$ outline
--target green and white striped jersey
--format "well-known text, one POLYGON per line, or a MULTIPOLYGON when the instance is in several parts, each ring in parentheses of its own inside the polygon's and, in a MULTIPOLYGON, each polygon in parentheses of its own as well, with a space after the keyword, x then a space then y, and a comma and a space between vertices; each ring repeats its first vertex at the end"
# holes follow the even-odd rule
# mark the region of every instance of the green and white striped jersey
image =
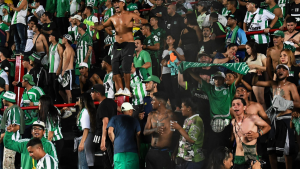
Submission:
POLYGON ((286 12, 286 4, 289 4, 289 0, 278 0, 278 5, 281 9, 282 10, 283 18, 285 18, 287 13, 286 12))
POLYGON ((56 160, 51 156, 48 154, 47 153, 44 157, 39 160, 37 164, 36 169, 58 169, 58 164, 56 160))
POLYGON ((114 99, 115 97, 114 98, 115 92, 115 87, 113 79, 113 75, 112 70, 111 72, 106 74, 103 81, 103 85, 105 86, 105 95, 107 98, 114 99))
MULTIPOLYGON (((16 23, 21 23, 25 25, 26 25, 26 22, 25 17, 27 16, 28 4, 27 2, 26 9, 24 9, 26 10, 22 9, 19 11, 15 11, 15 12, 12 19, 11 25, 18 24, 16 23)), ((19 1, 19 4, 18 2, 17 7, 19 7, 22 2, 23 1, 19 1)))
POLYGON ((93 37, 94 31, 92 31, 90 30, 90 26, 93 26, 89 24, 94 23, 98 23, 98 18, 95 16, 91 15, 85 19, 88 21, 86 23, 84 22, 85 23, 87 27, 86 32, 88 32, 91 37, 93 37))
POLYGON ((145 83, 142 83, 142 82, 144 79, 140 71, 137 68, 137 71, 132 74, 131 73, 131 78, 130 85, 132 92, 132 105, 139 105, 144 104, 144 102, 143 100, 147 93, 146 90, 145 83))
MULTIPOLYGON (((80 37, 77 43, 77 58, 76 62, 78 65, 82 62, 83 62, 85 58, 89 48, 89 46, 93 46, 92 38, 91 37, 88 33, 87 31, 82 37, 80 37)), ((88 64, 91 62, 91 59, 92 51, 89 57, 88 64)))
MULTIPOLYGON (((6 123, 5 125, 5 129, 7 132, 7 127, 10 125, 14 124, 19 125, 21 125, 21 118, 25 118, 20 116, 22 115, 21 114, 20 109, 17 105, 17 107, 11 108, 11 109, 7 111, 7 119, 5 123, 6 123)), ((16 141, 21 139, 20 131, 18 130, 17 132, 12 135, 12 140, 16 141)))
POLYGON ((226 7, 225 6, 222 10, 222 16, 227 17, 230 12, 231 14, 231 11, 226 9, 228 8, 226 7))
POLYGON ((3 17, 3 21, 9 23, 11 22, 12 17, 8 14, 4 16, 3 17))
MULTIPOLYGON (((43 95, 45 95, 44 91, 39 87, 35 86, 33 86, 28 92, 26 88, 25 87, 23 94, 21 104, 22 106, 20 107, 28 107, 31 101, 32 103, 33 101, 34 106, 38 106, 40 97, 43 95)), ((37 112, 34 110, 24 110, 25 120, 25 124, 28 125, 32 124, 33 122, 37 120, 37 112)))
POLYGON ((85 108, 83 108, 80 113, 78 118, 77 119, 77 126, 80 131, 83 131, 85 129, 91 129, 90 122, 90 117, 87 109, 85 108))
MULTIPOLYGON (((44 136, 47 140, 48 139, 48 135, 49 131, 53 131, 54 132, 52 140, 53 141, 61 140, 63 137, 61 130, 60 122, 60 118, 58 117, 57 116, 57 120, 55 123, 48 115, 47 120, 45 124, 46 125, 45 129, 45 133, 44 136)), ((59 115, 61 114, 59 110, 57 109, 59 113, 59 115)))
MULTIPOLYGON (((252 13, 247 11, 245 16, 244 21, 246 24, 250 23, 253 16, 256 14, 255 17, 252 22, 248 28, 248 31, 258 31, 266 29, 268 26, 268 20, 271 20, 275 18, 275 15, 269 11, 264 9, 258 8, 257 9, 254 13, 252 13)), ((254 34, 256 35, 251 35, 251 38, 256 40, 255 41, 259 44, 264 44, 269 43, 270 40, 268 35, 264 34, 254 34)))
POLYGON ((105 12, 104 17, 104 22, 106 22, 110 17, 114 15, 114 8, 112 7, 110 8, 105 12))
POLYGON ((57 44, 53 46, 53 44, 50 45, 49 50, 49 73, 56 73, 57 70, 59 65, 60 59, 60 57, 58 51, 58 42, 57 44))

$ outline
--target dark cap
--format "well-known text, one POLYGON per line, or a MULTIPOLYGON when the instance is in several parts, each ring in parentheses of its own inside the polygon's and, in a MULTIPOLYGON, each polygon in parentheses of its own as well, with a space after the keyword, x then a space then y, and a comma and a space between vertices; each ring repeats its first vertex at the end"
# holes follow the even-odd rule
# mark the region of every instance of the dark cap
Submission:
POLYGON ((28 55, 24 55, 22 59, 20 60, 27 61, 29 62, 30 60, 28 55))
POLYGON ((218 19, 218 13, 214 12, 213 11, 210 15, 211 19, 212 18, 218 19))
POLYGON ((229 14, 227 18, 229 18, 230 16, 230 18, 235 20, 238 21, 238 18, 235 16, 237 15, 229 14))
POLYGON ((215 10, 219 10, 222 9, 222 4, 216 1, 214 1, 211 3, 211 7, 215 10))
POLYGON ((83 28, 81 29, 86 30, 86 28, 87 28, 85 24, 81 23, 80 23, 78 27, 83 28))
POLYGON ((110 65, 111 65, 111 57, 107 55, 107 56, 104 57, 103 60, 104 61, 110 65))
POLYGON ((99 94, 105 93, 105 89, 104 85, 100 84, 97 84, 93 86, 91 90, 94 92, 101 93, 99 94))

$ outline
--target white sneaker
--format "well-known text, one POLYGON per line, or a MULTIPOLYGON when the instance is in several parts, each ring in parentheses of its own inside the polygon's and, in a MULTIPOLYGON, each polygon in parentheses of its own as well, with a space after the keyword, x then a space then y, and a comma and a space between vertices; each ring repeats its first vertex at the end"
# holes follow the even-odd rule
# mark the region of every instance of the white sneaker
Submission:
POLYGON ((122 95, 129 96, 130 98, 131 95, 130 90, 126 88, 125 87, 122 93, 122 95))
POLYGON ((122 95, 123 91, 121 88, 115 93, 115 97, 116 96, 122 95))
POLYGON ((65 110, 65 112, 63 116, 62 115, 62 119, 65 119, 71 116, 72 114, 71 110, 65 110))

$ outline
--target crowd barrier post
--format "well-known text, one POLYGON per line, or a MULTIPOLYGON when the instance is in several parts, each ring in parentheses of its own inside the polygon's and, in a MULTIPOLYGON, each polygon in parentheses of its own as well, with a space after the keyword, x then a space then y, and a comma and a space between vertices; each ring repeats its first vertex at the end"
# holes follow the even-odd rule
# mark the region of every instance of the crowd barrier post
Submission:
MULTIPOLYGON (((24 68, 22 64, 22 56, 20 55, 18 56, 16 56, 15 65, 15 77, 14 81, 21 82, 24 74, 24 68)), ((24 90, 24 88, 15 86, 14 89, 14 91, 16 95, 16 102, 19 107, 21 102, 23 92, 24 90)))

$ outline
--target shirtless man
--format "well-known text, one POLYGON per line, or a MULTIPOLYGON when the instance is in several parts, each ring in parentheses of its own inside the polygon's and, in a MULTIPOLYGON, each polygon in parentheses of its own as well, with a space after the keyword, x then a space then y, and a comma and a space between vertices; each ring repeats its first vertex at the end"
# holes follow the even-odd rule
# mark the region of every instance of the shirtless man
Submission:
POLYGON ((72 88, 72 83, 74 72, 73 65, 75 53, 72 47, 71 46, 72 42, 72 38, 71 35, 67 34, 66 34, 63 36, 62 43, 65 47, 65 49, 63 53, 63 57, 62 72, 59 78, 62 78, 66 86, 62 86, 60 82, 59 91, 59 92, 65 103, 72 103, 72 96, 71 92, 72 88), (67 79, 63 76, 66 74, 68 74, 69 78, 67 79), (64 81, 65 80, 67 80, 69 81, 64 81))
POLYGON ((282 31, 278 30, 272 34, 273 36, 273 40, 274 46, 270 48, 267 49, 267 67, 266 65, 268 75, 270 79, 273 77, 273 73, 275 69, 278 64, 280 56, 281 51, 283 48, 284 37, 284 33, 282 31))
POLYGON ((234 161, 234 168, 242 168, 242 166, 245 166, 247 161, 250 160, 254 160, 254 161, 258 160, 256 149, 257 138, 258 138, 264 134, 265 134, 271 129, 270 125, 269 125, 257 115, 253 114, 246 114, 245 112, 247 109, 246 101, 244 99, 240 98, 235 98, 232 102, 232 110, 233 108, 235 114, 235 118, 231 121, 233 128, 233 132, 235 137, 236 145, 236 151, 234 161), (244 147, 248 147, 245 150, 244 147), (261 129, 259 132, 259 128, 261 129))
POLYGON ((156 92, 158 93, 153 93, 152 102, 151 102, 153 110, 148 116, 144 131, 144 135, 148 135, 152 134, 151 147, 148 152, 146 156, 146 164, 147 168, 152 169, 160 169, 164 168, 167 169, 171 168, 170 164, 171 160, 169 155, 170 149, 173 143, 172 141, 177 141, 178 139, 172 138, 174 132, 170 130, 170 120, 175 120, 174 113, 170 110, 166 110, 167 97, 164 93, 160 92, 156 92))
MULTIPOLYGON (((263 119, 266 122, 270 125, 271 125, 271 122, 263 108, 261 104, 253 101, 250 101, 249 98, 250 91, 245 86, 240 84, 236 87, 236 91, 235 98, 241 98, 245 100, 247 108, 245 111, 245 114, 250 115, 257 115, 263 119)), ((235 117, 235 114, 233 108, 231 108, 230 111, 232 116, 235 117)))
POLYGON ((87 63, 83 62, 81 63, 80 63, 78 68, 80 73, 79 82, 80 80, 80 87, 81 93, 84 93, 90 89, 96 84, 103 84, 102 80, 100 78, 96 73, 92 74, 93 73, 89 72, 88 65, 87 63))
POLYGON ((294 53, 296 61, 297 64, 300 65, 300 45, 299 47, 300 39, 300 35, 299 31, 295 30, 295 29, 297 26, 296 20, 293 16, 290 17, 286 19, 287 27, 287 31, 283 32, 285 33, 285 36, 284 41, 289 41, 293 42, 296 49, 295 53, 294 53))
MULTIPOLYGON (((272 169, 277 169, 277 155, 285 154, 285 159, 286 169, 292 169, 292 165, 293 161, 292 154, 297 153, 296 150, 294 137, 294 131, 290 128, 290 124, 292 109, 286 108, 286 111, 280 111, 276 112, 276 117, 272 123, 272 128, 269 136, 268 145, 268 150, 270 162, 272 169), (277 132, 276 129, 281 129, 277 132)), ((282 64, 278 64, 276 68, 276 81, 258 81, 258 77, 256 74, 253 78, 253 85, 257 86, 266 87, 272 87, 273 95, 274 99, 277 99, 281 97, 285 99, 280 102, 285 102, 292 101, 293 103, 293 108, 300 108, 300 100, 297 88, 293 83, 286 80, 289 75, 289 70, 288 66, 282 64)))
POLYGON ((41 25, 37 24, 36 23, 33 27, 33 32, 35 33, 33 38, 33 42, 34 46, 33 45, 32 51, 37 53, 41 56, 43 56, 43 55, 48 53, 49 47, 48 48, 48 43, 44 35, 40 32, 42 27, 41 25))
POLYGON ((140 23, 145 24, 149 22, 147 20, 140 17, 133 13, 124 10, 125 0, 114 0, 113 3, 115 10, 115 14, 108 19, 105 23, 95 26, 91 26, 91 29, 96 29, 99 31, 105 28, 110 26, 114 26, 116 34, 115 39, 116 41, 114 45, 112 55, 113 53, 112 65, 116 90, 117 91, 116 96, 123 95, 130 96, 130 75, 131 67, 133 60, 133 56, 135 49, 135 45, 133 36, 132 32, 133 24, 133 20, 139 19, 140 23), (119 69, 120 65, 122 65, 124 75, 125 87, 124 89, 123 86, 121 77, 119 69))

